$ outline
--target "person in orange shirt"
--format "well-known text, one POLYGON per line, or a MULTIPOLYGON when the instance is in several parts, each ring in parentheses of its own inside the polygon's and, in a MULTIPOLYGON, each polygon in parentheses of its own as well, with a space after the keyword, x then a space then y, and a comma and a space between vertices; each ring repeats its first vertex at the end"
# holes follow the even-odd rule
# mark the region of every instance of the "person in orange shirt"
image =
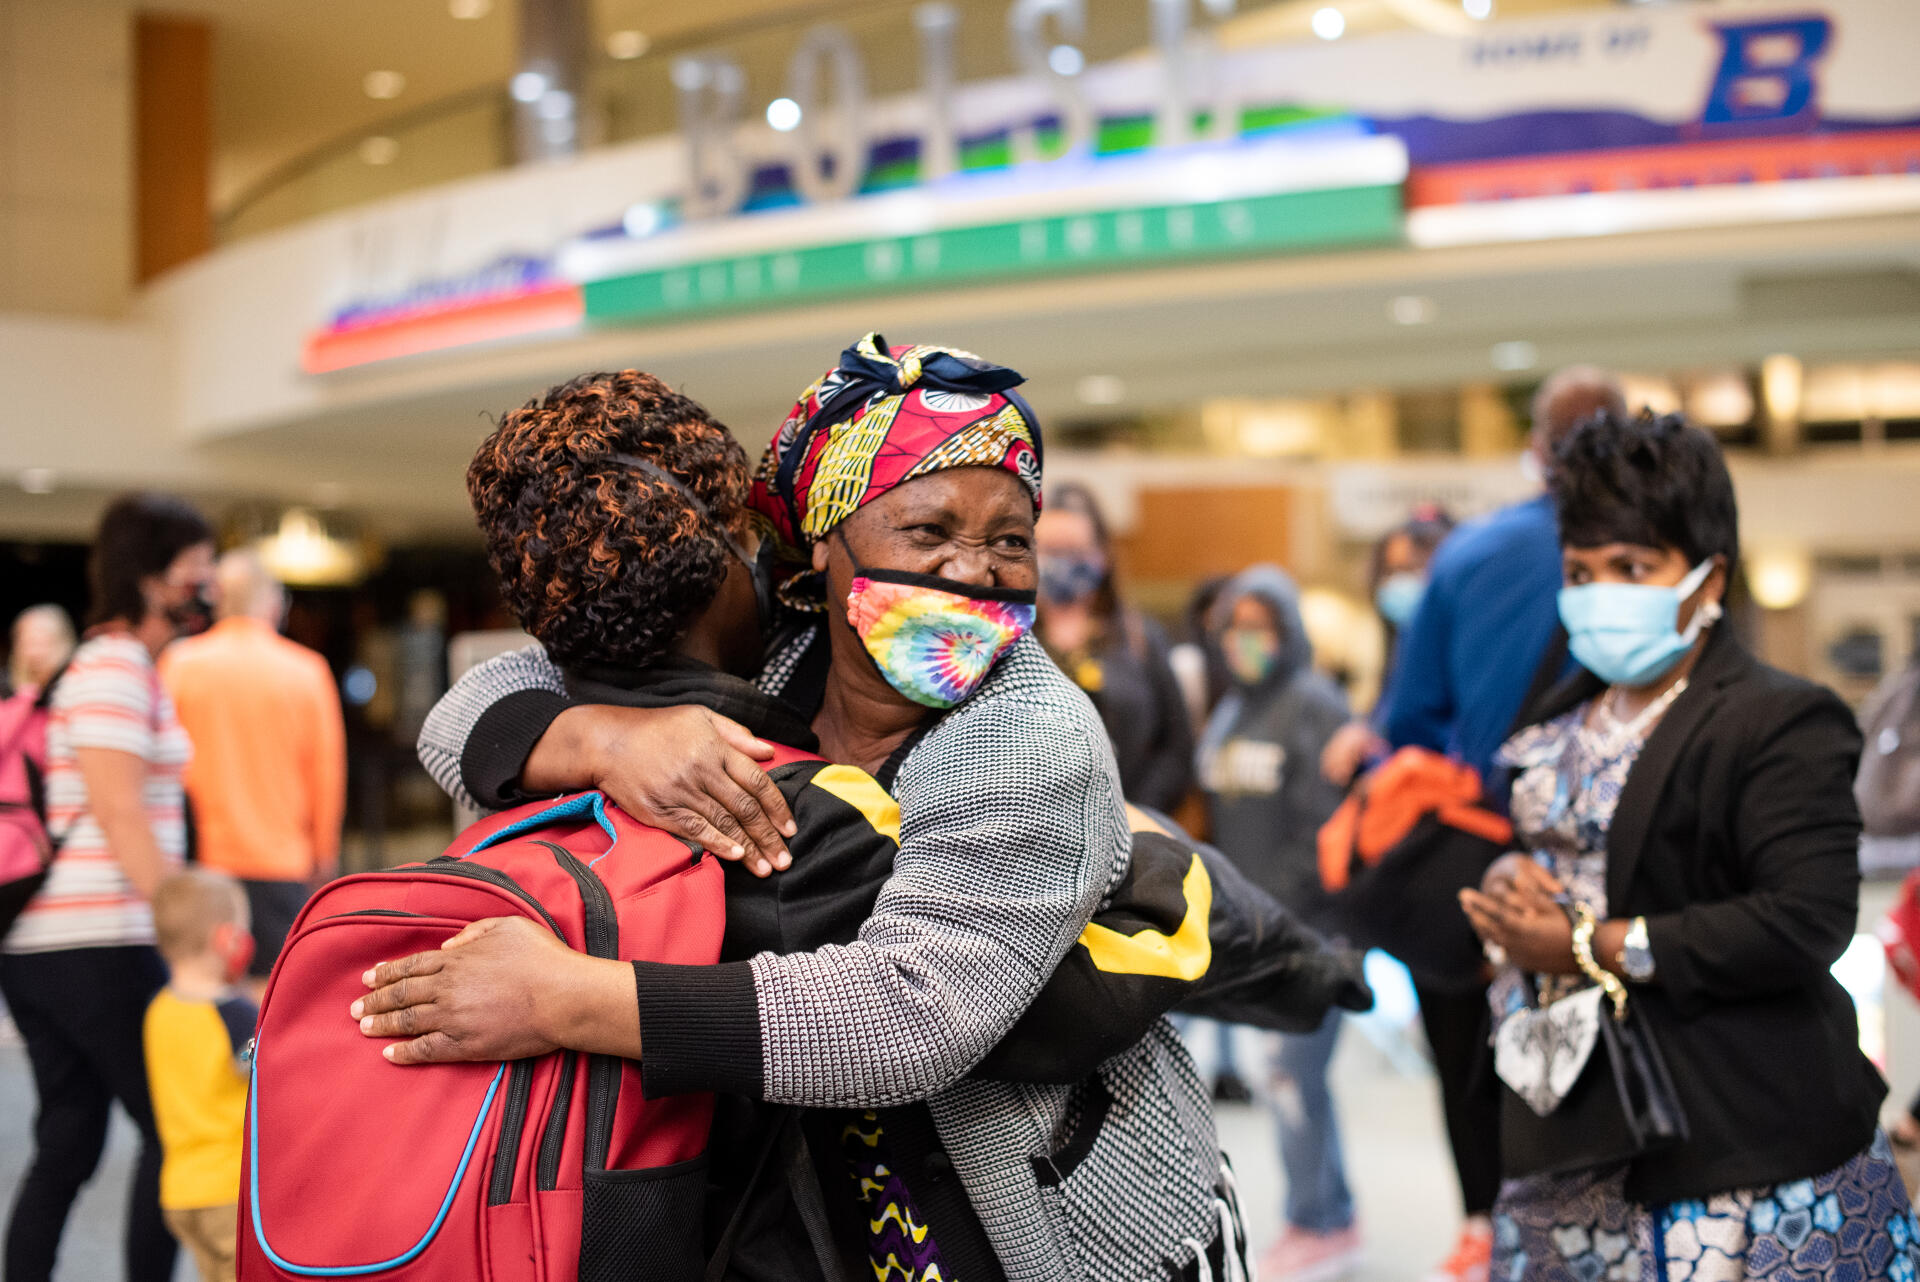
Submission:
POLYGON ((345 793, 344 721, 332 672, 320 655, 277 634, 286 606, 285 591, 251 551, 234 551, 222 558, 218 570, 218 622, 206 634, 168 648, 160 662, 161 676, 195 749, 184 781, 193 806, 200 862, 238 878, 247 893, 258 949, 249 974, 260 991, 289 929, 313 887, 335 872, 345 793))

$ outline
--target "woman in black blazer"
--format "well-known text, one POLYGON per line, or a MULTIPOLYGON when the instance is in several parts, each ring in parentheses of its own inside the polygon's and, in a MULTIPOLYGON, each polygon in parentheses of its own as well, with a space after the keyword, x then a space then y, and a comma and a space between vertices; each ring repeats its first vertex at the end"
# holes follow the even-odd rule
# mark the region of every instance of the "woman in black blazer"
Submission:
MULTIPOLYGON (((1914 1280, 1920 1233, 1876 1116, 1886 1085, 1858 1047, 1855 1009, 1828 969, 1851 941, 1857 915, 1859 819, 1851 788, 1861 741, 1852 714, 1830 691, 1761 664, 1717 620, 1739 554, 1733 485, 1713 439, 1675 417, 1593 420, 1562 444, 1552 477, 1566 565, 1560 611, 1582 671, 1553 693, 1505 749, 1518 845, 1461 904, 1501 968, 1492 995, 1504 1109, 1561 1159, 1517 1177, 1509 1127, 1509 1173, 1496 1208, 1494 1277, 1505 1282, 1720 1282, 1724 1279, 1914 1280), (1581 1025, 1542 1012, 1609 1011, 1612 992, 1619 987, 1664 1059, 1687 1127, 1684 1140, 1628 1157, 1585 1154, 1593 1136, 1568 1105, 1581 1039, 1549 1036, 1581 1025)), ((1614 1072, 1603 1049, 1583 1072, 1614 1072)))

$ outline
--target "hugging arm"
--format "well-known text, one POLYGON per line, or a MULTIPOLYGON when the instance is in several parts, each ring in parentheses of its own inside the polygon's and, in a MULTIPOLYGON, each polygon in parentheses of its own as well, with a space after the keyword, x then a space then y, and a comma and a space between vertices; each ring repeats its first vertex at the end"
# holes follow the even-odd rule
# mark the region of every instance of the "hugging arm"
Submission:
MULTIPOLYGON (((955 712, 910 758, 895 787, 906 804, 893 863, 854 938, 809 952, 706 967, 635 966, 627 982, 625 1014, 616 1015, 598 998, 575 1011, 570 1000, 516 998, 524 1010, 539 1006, 540 1043, 629 1055, 641 1048, 649 1093, 722 1089, 794 1103, 893 1103, 922 1097, 963 1076, 1011 1027, 1079 934, 1127 858, 1127 836, 1108 754, 1091 713, 1060 716, 1022 701, 1004 701, 955 712), (982 763, 990 763, 994 792, 981 792, 982 763), (844 1028, 845 1037, 820 1038, 820 1028, 844 1028)), ((403 959, 375 980, 412 979, 414 967, 435 976, 413 985, 414 995, 437 990, 451 968, 478 973, 483 953, 454 958, 403 959)), ((498 1033, 437 1038, 434 1049, 468 1058, 508 1041, 498 1033)), ((371 1033, 420 1036, 426 1028, 386 1022, 396 1002, 378 991, 368 1001, 382 1021, 371 1033)), ((583 972, 575 996, 612 991, 583 972)), ((440 720, 441 748, 457 753, 461 740, 440 720)), ((532 943, 504 936, 485 945, 488 950, 532 943)), ((487 1021, 485 1001, 466 1004, 478 1023, 487 1021)), ((506 752, 526 757, 524 732, 506 752)))
POLYGON ((636 966, 648 1094, 721 1090, 806 1106, 886 1106, 924 1098, 963 1078, 1010 1030, 1080 934, 1126 861, 1126 833, 1109 755, 1083 719, 1003 699, 953 713, 909 758, 896 783, 902 835, 894 866, 858 936, 846 945, 711 967, 636 966))
POLYGON ((1328 947, 1213 847, 1194 842, 1169 821, 1132 809, 1133 849, 1127 877, 1069 951, 1025 1015, 979 1066, 978 1075, 999 1080, 1072 1083, 1138 1040, 1171 1010, 1280 1031, 1309 1032, 1319 1027, 1330 1008, 1371 1009, 1359 955, 1328 947))
POLYGON ((793 821, 782 795, 757 763, 771 758, 772 748, 733 720, 701 707, 610 707, 580 703, 570 697, 563 674, 541 646, 535 645, 488 660, 465 673, 431 710, 419 737, 418 754, 429 774, 457 801, 483 811, 501 809, 557 793, 597 788, 637 818, 688 839, 727 859, 744 859, 757 876, 786 865, 793 821))

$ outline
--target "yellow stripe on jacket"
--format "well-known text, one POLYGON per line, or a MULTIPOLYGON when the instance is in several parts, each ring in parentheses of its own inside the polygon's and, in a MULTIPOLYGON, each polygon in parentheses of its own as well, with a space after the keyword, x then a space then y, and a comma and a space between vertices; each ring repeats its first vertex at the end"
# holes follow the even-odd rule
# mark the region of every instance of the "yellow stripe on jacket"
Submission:
POLYGON ((1192 981, 1206 974, 1211 960, 1210 924, 1212 887, 1201 857, 1196 852, 1182 881, 1182 894, 1188 908, 1179 927, 1172 935, 1146 928, 1129 936, 1091 921, 1083 931, 1078 942, 1086 948, 1097 969, 1107 973, 1148 975, 1192 981))

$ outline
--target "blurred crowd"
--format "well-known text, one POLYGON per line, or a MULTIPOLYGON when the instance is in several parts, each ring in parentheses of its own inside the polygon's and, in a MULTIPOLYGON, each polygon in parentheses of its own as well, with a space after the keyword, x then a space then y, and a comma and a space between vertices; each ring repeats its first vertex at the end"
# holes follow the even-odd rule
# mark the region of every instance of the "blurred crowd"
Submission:
MULTIPOLYGON (((1637 413, 1607 371, 1577 366, 1549 377, 1534 397, 1527 465, 1540 490, 1525 502, 1461 522, 1436 507, 1413 510, 1372 549, 1367 586, 1392 656, 1377 702, 1362 710, 1316 659, 1295 579, 1275 564, 1201 584, 1180 620, 1159 620, 1133 605, 1096 495, 1072 484, 1047 487, 1030 535, 1039 646, 1099 715, 1126 801, 1177 822, 1333 947, 1382 948, 1411 969, 1457 1177, 1461 1231, 1427 1282, 1913 1278, 1920 1238, 1896 1159, 1920 1142, 1920 1120, 1879 1123, 1885 1083, 1859 1050, 1853 1002, 1828 973, 1857 928, 1863 808, 1877 869, 1920 867, 1920 743, 1914 673, 1898 674, 1859 721, 1832 693, 1763 664, 1739 638, 1737 498, 1716 442, 1678 417, 1637 413)), ((125 1240, 129 1278, 171 1279, 177 1240, 209 1280, 232 1276, 249 1045, 266 978, 304 902, 338 867, 346 753, 336 681, 322 658, 279 635, 286 594, 248 550, 217 554, 210 524, 179 499, 133 494, 103 516, 90 562, 92 611, 79 634, 59 607, 35 606, 14 619, 0 723, 0 905, 7 918, 0 988, 26 1047, 38 1098, 33 1147, 5 1235, 6 1279, 48 1280, 75 1196, 96 1169, 116 1102, 142 1134, 125 1240)), ((1329 1072, 1347 1015, 1335 1006, 1312 1029, 1278 1034, 1177 1013, 1184 1054, 1212 1097, 1272 1109, 1285 1181, 1284 1234, 1258 1252, 1258 1275, 1281 1282, 1329 1282, 1358 1268, 1364 1251, 1329 1072)), ((567 430, 605 433, 617 458, 656 448, 610 410, 567 430)), ((841 573, 821 529, 813 569, 841 573)), ((532 760, 510 772, 536 793, 532 760)))

